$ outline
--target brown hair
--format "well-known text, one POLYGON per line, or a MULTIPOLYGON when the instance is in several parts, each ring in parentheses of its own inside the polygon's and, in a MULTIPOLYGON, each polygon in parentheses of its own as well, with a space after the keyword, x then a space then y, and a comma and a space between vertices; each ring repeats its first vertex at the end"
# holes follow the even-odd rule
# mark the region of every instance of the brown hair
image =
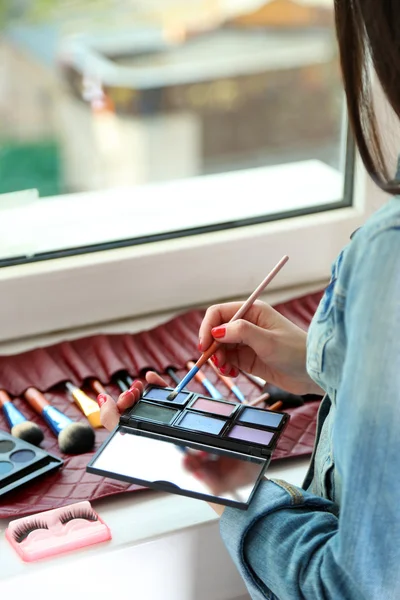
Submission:
POLYGON ((400 182, 394 180, 389 174, 384 155, 372 96, 371 75, 371 66, 374 68, 386 96, 395 113, 400 118, 400 11, 399 0, 334 0, 336 26, 342 73, 346 95, 350 123, 360 155, 369 174, 377 185, 386 192, 393 194, 400 194, 400 182))

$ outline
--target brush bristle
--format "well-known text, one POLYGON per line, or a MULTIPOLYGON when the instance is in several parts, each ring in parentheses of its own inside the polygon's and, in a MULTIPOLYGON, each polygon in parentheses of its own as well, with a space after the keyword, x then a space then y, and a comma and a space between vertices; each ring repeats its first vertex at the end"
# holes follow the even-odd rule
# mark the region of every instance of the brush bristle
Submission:
POLYGON ((44 434, 41 428, 35 423, 29 421, 25 421, 21 423, 12 427, 11 432, 12 435, 27 442, 36 446, 40 445, 44 438, 44 434))
POLYGON ((167 400, 170 401, 172 401, 177 397, 178 393, 179 392, 173 391, 167 396, 167 400))
POLYGON ((58 442, 61 452, 68 454, 82 454, 92 450, 95 442, 95 434, 93 429, 88 424, 80 422, 72 423, 63 429, 58 436, 58 442))

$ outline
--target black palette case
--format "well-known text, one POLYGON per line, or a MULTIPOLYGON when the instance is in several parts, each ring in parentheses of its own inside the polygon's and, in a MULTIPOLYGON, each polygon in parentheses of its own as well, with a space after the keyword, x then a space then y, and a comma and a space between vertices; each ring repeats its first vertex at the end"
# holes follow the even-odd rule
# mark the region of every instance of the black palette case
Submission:
POLYGON ((160 490, 246 509, 270 462, 273 451, 289 419, 288 415, 224 400, 217 400, 183 390, 173 401, 167 399, 173 388, 149 386, 140 401, 121 416, 119 425, 101 447, 87 466, 88 472, 160 490))

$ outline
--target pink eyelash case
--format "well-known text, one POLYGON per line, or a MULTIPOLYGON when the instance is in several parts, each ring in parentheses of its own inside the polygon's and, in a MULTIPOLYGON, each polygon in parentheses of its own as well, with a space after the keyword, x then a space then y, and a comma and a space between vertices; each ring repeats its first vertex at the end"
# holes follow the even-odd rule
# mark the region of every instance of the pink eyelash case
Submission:
POLYGON ((84 501, 78 503, 11 521, 5 533, 7 539, 19 556, 26 562, 31 562, 112 539, 110 529, 92 508, 90 502, 84 501))

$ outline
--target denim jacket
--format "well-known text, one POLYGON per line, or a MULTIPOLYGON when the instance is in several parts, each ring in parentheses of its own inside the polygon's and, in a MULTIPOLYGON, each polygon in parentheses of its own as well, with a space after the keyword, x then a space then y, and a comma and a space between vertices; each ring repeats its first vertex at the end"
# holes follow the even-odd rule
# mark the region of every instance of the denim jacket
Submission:
POLYGON ((288 600, 400 600, 400 199, 393 198, 359 229, 333 265, 331 281, 312 321, 307 340, 307 368, 310 375, 326 392, 319 411, 316 443, 310 469, 302 489, 281 481, 265 479, 259 487, 247 512, 226 507, 220 523, 222 537, 253 599, 288 600))

